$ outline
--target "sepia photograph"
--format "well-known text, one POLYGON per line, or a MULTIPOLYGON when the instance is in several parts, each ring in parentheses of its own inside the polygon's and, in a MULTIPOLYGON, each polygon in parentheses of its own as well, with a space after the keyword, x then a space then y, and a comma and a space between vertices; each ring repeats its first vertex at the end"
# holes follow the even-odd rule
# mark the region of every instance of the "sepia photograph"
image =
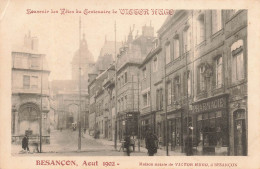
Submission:
MULTIPOLYGON (((141 29, 135 29, 135 24, 128 23, 129 29, 123 42, 124 37, 118 37, 116 32, 121 30, 121 26, 115 22, 110 24, 114 26, 113 38, 107 39, 106 35, 95 40, 103 42, 98 56, 94 56, 88 45, 88 36, 83 32, 88 31, 84 25, 88 23, 87 18, 79 17, 74 36, 79 37, 79 43, 75 47, 69 68, 72 76, 65 80, 49 79, 50 74, 55 71, 49 68, 48 56, 38 50, 42 38, 34 36, 40 32, 19 32, 25 36, 20 48, 13 48, 12 53, 12 155, 42 153, 75 154, 81 150, 86 155, 104 156, 143 155, 141 156, 166 155, 180 156, 187 155, 232 155, 243 156, 247 155, 247 137, 248 133, 247 124, 247 10, 172 10, 156 31, 151 20, 144 20, 145 25, 138 25, 141 29)), ((61 65, 52 65, 53 69, 66 64, 64 60, 60 60, 61 65)))
MULTIPOLYGON (((200 8, 203 5, 175 7, 171 1, 160 3, 153 1, 149 4, 144 1, 125 2, 121 4, 117 1, 79 1, 75 2, 66 0, 63 2, 19 0, 4 0, 0 2, 1 78, 1 93, 5 102, 1 100, 1 131, 0 136, 5 139, 0 141, 1 147, 8 147, 0 153, 6 154, 9 160, 21 161, 25 159, 25 164, 34 168, 55 166, 88 167, 123 167, 128 167, 191 168, 209 167, 220 168, 244 168, 243 159, 255 158, 257 155, 251 149, 257 151, 259 142, 259 126, 254 122, 259 119, 254 106, 250 108, 248 95, 257 99, 257 77, 253 92, 249 94, 249 77, 260 71, 250 69, 249 48, 255 47, 249 40, 251 22, 249 17, 250 11, 247 6, 232 7, 231 3, 227 6, 200 8)), ((257 44, 260 36, 257 32, 255 36, 257 44)))

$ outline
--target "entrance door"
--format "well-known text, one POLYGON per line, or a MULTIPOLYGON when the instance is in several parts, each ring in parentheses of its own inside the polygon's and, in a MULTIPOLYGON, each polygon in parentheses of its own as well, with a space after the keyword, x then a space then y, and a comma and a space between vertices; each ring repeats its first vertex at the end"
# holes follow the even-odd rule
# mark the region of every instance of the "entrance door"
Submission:
POLYGON ((243 110, 239 110, 234 113, 235 118, 234 125, 234 140, 235 146, 234 144, 235 151, 235 155, 242 156, 243 156, 247 155, 246 138, 246 134, 245 117, 245 111, 243 110))

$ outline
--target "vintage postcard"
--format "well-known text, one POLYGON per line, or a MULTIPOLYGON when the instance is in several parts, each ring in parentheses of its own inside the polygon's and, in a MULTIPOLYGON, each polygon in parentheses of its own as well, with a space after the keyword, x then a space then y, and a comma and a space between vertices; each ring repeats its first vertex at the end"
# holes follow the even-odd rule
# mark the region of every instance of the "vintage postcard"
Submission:
POLYGON ((1 95, 0 106, 0 169, 17 168, 153 168, 260 168, 259 157, 260 130, 259 121, 259 63, 258 54, 260 36, 259 15, 260 1, 168 1, 164 0, 156 1, 104 1, 35 0, 1 0, 0 5, 0 73, 1 77, 0 90, 1 95))

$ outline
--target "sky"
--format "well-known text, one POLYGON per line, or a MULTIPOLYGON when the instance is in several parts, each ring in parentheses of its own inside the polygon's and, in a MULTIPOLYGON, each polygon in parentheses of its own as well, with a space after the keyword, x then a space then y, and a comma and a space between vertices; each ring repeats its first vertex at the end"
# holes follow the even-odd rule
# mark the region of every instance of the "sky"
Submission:
MULTIPOLYGON (((32 36, 38 37, 39 41, 39 50, 46 55, 49 67, 51 71, 50 80, 56 80, 71 79, 71 64, 72 58, 79 45, 79 17, 81 17, 82 23, 82 33, 85 33, 88 46, 94 57, 97 58, 106 38, 111 41, 115 39, 114 28, 115 22, 116 20, 117 37, 117 41, 121 42, 124 41, 128 34, 131 26, 136 25, 133 33, 134 37, 138 31, 139 36, 142 33, 141 26, 153 24, 155 31, 155 36, 157 31, 166 19, 167 15, 151 15, 151 11, 148 15, 121 15, 119 9, 147 9, 150 11, 157 8, 156 4, 151 1, 151 3, 146 3, 149 1, 138 1, 138 3, 134 3, 135 1, 122 2, 118 1, 73 1, 63 0, 53 1, 49 0, 43 1, 36 0, 32 1, 17 1, 19 0, 9 2, 1 21, 1 23, 5 27, 1 27, 2 39, 5 39, 7 54, 11 54, 13 47, 18 45, 23 45, 23 37, 30 31, 32 36), (61 16, 61 9, 64 9, 71 11, 79 10, 83 12, 86 10, 100 10, 117 11, 117 14, 101 14, 67 13, 61 16), (27 14, 27 9, 31 10, 52 11, 58 11, 58 13, 27 14)), ((170 9, 168 3, 162 3, 159 9, 170 9)))

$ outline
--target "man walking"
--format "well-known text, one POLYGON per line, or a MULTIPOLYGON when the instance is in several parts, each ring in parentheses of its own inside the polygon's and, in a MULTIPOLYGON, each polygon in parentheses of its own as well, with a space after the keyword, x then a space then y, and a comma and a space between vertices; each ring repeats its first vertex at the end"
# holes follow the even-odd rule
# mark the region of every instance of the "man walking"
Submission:
POLYGON ((146 146, 147 151, 148 149, 148 154, 149 156, 153 156, 156 152, 157 154, 158 143, 158 139, 156 135, 152 133, 151 129, 147 129, 149 130, 147 131, 145 140, 146 146))
POLYGON ((22 148, 25 150, 29 151, 28 142, 29 144, 29 139, 27 135, 25 135, 22 141, 22 148))
POLYGON ((126 148, 127 157, 128 156, 130 156, 130 141, 131 143, 130 136, 127 134, 125 134, 124 143, 124 148, 126 148))

